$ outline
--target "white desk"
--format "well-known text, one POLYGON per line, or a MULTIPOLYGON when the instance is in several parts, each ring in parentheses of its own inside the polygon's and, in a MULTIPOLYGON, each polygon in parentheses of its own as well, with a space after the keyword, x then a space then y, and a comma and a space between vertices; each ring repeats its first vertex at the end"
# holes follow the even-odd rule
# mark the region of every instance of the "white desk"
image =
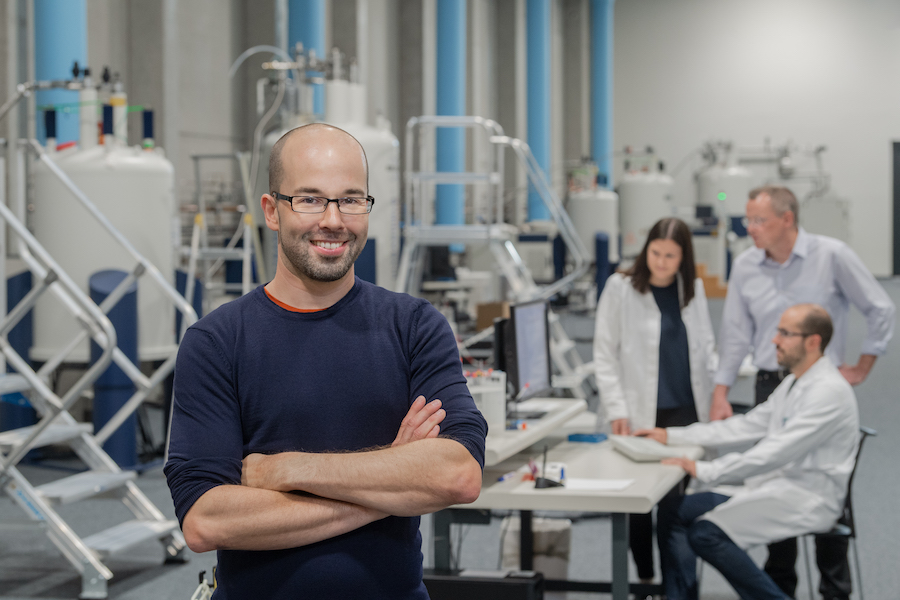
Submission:
POLYGON ((587 409, 586 402, 582 399, 538 398, 533 398, 520 403, 517 410, 521 412, 547 412, 540 420, 526 420, 526 429, 514 430, 489 431, 485 445, 485 468, 494 466, 546 437, 572 418, 587 409))
MULTIPOLYGON (((534 482, 524 482, 514 478, 501 482, 497 481, 498 477, 523 465, 531 457, 540 463, 538 455, 519 454, 485 469, 481 495, 473 504, 452 507, 458 509, 510 509, 522 511, 522 531, 526 531, 526 521, 533 510, 571 511, 612 513, 612 581, 610 587, 614 600, 627 600, 629 592, 628 571, 628 530, 627 513, 647 513, 671 489, 683 479, 684 471, 678 467, 662 465, 658 463, 636 463, 615 451, 609 441, 598 444, 564 442, 549 450, 548 459, 566 463, 566 478, 615 479, 634 479, 633 483, 621 491, 578 491, 565 488, 534 489, 534 482)), ((695 446, 685 446, 685 456, 696 459, 702 455, 702 448, 695 446)), ((449 535, 449 522, 446 531, 435 531, 436 543, 440 535, 449 535)), ((523 568, 530 564, 529 556, 524 562, 523 568)))

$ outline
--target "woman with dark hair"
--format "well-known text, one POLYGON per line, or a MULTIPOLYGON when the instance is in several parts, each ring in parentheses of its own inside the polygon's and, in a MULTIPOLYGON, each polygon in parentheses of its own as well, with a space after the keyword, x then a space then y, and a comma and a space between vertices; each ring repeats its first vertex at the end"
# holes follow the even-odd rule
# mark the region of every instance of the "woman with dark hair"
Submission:
MULTIPOLYGON (((702 280, 696 279, 691 232, 684 222, 676 218, 664 218, 654 224, 639 256, 628 271, 612 275, 607 281, 598 303, 594 344, 594 366, 600 397, 600 418, 609 424, 613 434, 626 435, 637 429, 686 425, 709 420, 712 392, 712 377, 715 368, 714 337, 702 280)), ((654 576, 652 545, 652 518, 650 514, 630 515, 630 545, 640 579, 649 582, 654 576)))

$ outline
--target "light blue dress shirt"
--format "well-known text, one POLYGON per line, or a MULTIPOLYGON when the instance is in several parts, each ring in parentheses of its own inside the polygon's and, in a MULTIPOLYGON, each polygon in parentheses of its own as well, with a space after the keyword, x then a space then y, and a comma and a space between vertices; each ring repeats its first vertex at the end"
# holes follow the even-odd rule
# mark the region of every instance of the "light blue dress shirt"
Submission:
POLYGON ((719 368, 713 383, 730 386, 734 383, 740 364, 749 351, 753 351, 753 364, 760 369, 773 371, 778 369, 773 339, 782 313, 789 307, 801 303, 815 303, 824 307, 833 319, 834 335, 824 354, 837 366, 843 365, 846 340, 847 318, 851 302, 866 318, 868 332, 861 349, 861 354, 882 355, 893 334, 895 307, 885 291, 867 269, 860 259, 845 243, 829 237, 806 233, 801 227, 790 256, 783 265, 767 257, 764 250, 754 247, 740 254, 733 263, 719 336, 719 368))

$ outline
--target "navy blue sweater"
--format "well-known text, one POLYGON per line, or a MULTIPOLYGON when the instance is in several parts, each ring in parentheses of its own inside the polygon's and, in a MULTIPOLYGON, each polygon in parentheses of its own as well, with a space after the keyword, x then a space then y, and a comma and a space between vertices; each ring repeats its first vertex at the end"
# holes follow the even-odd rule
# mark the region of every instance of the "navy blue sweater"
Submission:
MULTIPOLYGON (((351 291, 334 306, 316 313, 294 313, 271 302, 261 287, 207 315, 187 331, 177 359, 169 457, 165 470, 179 522, 202 494, 219 484, 240 484, 241 460, 249 453, 354 451, 391 444, 412 401, 420 394, 431 400, 439 397, 447 413, 440 435, 460 441, 483 467, 486 426, 466 387, 453 335, 444 317, 425 301, 379 288, 357 278, 351 291)), ((340 536, 298 548, 275 551, 218 551, 218 598, 428 598, 422 582, 422 557, 418 518, 389 517, 340 536)))

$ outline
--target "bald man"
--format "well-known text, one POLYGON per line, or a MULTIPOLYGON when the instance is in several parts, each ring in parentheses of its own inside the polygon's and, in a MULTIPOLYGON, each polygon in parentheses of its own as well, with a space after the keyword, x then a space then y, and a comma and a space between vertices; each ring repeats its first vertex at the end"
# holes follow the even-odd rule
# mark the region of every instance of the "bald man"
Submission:
POLYGON ((858 446, 859 422, 856 400, 850 384, 824 352, 834 331, 829 314, 819 305, 802 304, 788 308, 780 318, 773 341, 779 365, 791 372, 768 399, 745 414, 723 420, 680 427, 637 431, 664 443, 695 444, 722 450, 720 457, 710 461, 694 461, 683 458, 667 459, 662 462, 679 466, 707 488, 724 485, 738 485, 735 491, 727 493, 706 492, 668 498, 660 504, 658 532, 667 598, 671 600, 697 600, 696 559, 698 555, 718 569, 742 598, 758 600, 790 598, 767 573, 756 566, 745 550, 749 547, 830 529, 840 517, 858 446), (728 452, 728 446, 753 446, 745 452, 728 452))
POLYGON ((424 599, 419 515, 473 500, 479 495, 487 428, 466 387, 453 334, 446 320, 426 301, 387 291, 354 277, 354 263, 365 244, 373 199, 368 194, 366 157, 360 144, 346 132, 320 123, 293 129, 274 145, 270 161, 270 192, 260 199, 268 228, 278 232, 278 261, 274 280, 203 318, 188 330, 178 354, 168 463, 164 469, 187 543, 195 551, 218 550, 217 598, 278 597, 424 599))

